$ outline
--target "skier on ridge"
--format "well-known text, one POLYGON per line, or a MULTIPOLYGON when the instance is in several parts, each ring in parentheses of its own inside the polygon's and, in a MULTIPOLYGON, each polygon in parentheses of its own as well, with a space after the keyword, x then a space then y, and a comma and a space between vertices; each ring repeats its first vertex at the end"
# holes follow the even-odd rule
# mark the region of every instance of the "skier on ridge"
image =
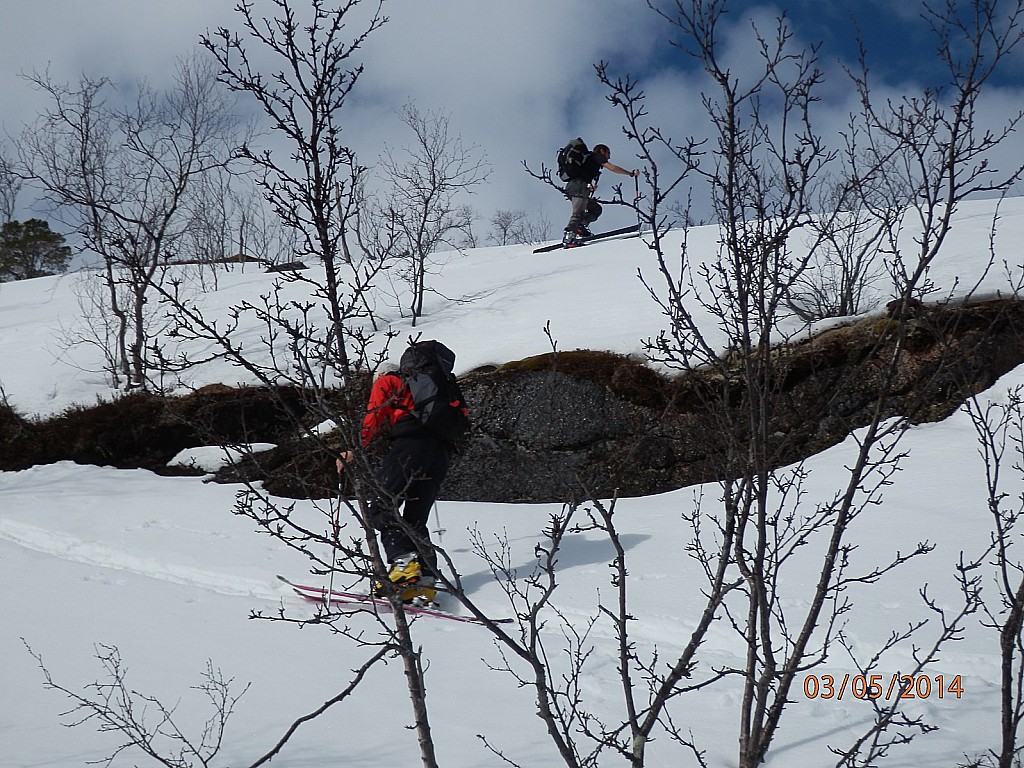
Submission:
POLYGON ((610 162, 611 151, 606 144, 596 144, 592 150, 588 151, 580 139, 576 139, 559 153, 559 176, 567 181, 564 192, 572 205, 572 212, 563 234, 563 247, 570 248, 579 245, 592 234, 588 226, 601 215, 602 207, 591 197, 597 188, 597 182, 602 168, 618 174, 637 178, 639 169, 626 170, 610 162), (567 151, 577 142, 576 150, 567 151))

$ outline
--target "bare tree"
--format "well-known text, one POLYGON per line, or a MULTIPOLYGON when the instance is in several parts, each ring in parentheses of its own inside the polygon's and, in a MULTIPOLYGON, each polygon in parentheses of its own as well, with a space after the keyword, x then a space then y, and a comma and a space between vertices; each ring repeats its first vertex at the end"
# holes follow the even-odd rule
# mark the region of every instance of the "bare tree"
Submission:
POLYGON ((343 142, 343 109, 362 72, 362 67, 351 62, 368 37, 387 22, 378 0, 365 22, 363 30, 350 40, 346 28, 361 0, 348 0, 336 8, 324 0, 311 0, 308 19, 301 18, 293 0, 273 0, 278 16, 261 19, 255 12, 254 3, 242 1, 237 7, 246 35, 245 39, 223 27, 201 40, 221 67, 220 78, 231 89, 253 98, 269 121, 272 133, 288 142, 287 159, 280 159, 274 152, 243 145, 240 155, 254 166, 264 197, 285 226, 295 233, 297 258, 315 257, 325 270, 322 296, 333 332, 332 350, 342 374, 347 377, 353 371, 346 341, 349 323, 359 316, 364 306, 351 298, 369 280, 362 257, 351 250, 357 237, 355 228, 366 169, 360 165, 354 151, 343 142), (280 62, 280 67, 267 77, 250 58, 249 44, 280 62))
POLYGON ((7 157, 4 153, 0 153, 0 225, 13 220, 16 209, 17 198, 20 192, 23 182, 16 170, 13 160, 7 157))
MULTIPOLYGON (((761 67, 747 82, 733 75, 717 47, 724 2, 673 2, 656 9, 681 35, 674 44, 699 62, 715 88, 702 99, 713 130, 710 167, 702 170, 723 235, 718 257, 693 266, 703 287, 687 287, 687 265, 669 281, 663 308, 673 325, 653 349, 686 369, 706 364, 721 369, 723 389, 709 405, 719 433, 730 436, 721 460, 729 478, 722 485, 722 512, 701 512, 713 525, 715 545, 698 548, 704 572, 715 573, 724 547, 729 547, 727 567, 741 580, 733 601, 721 603, 724 615, 748 648, 742 664, 727 673, 742 680, 741 706, 738 713, 739 765, 752 768, 764 759, 797 676, 826 655, 842 607, 841 592, 850 577, 836 569, 844 550, 843 537, 860 510, 871 503, 873 494, 855 502, 861 481, 803 513, 802 467, 778 474, 776 457, 786 438, 777 434, 779 355, 773 350, 789 289, 806 268, 806 259, 795 255, 788 242, 811 221, 813 192, 835 155, 812 125, 812 106, 822 78, 814 49, 791 51, 791 31, 781 18, 770 37, 753 30, 761 67), (797 548, 823 537, 821 577, 802 617, 787 616, 782 604, 782 575, 797 548), (710 336, 686 305, 693 301, 714 319, 725 340, 710 336), (773 115, 762 107, 766 102, 781 105, 773 115), (736 409, 722 407, 735 397, 742 406, 736 409), (722 342, 731 351, 727 358, 718 357, 722 342)), ((884 454, 869 461, 866 453, 859 469, 881 471, 876 490, 884 484, 894 457, 884 454)), ((663 277, 674 272, 661 260, 663 277)))
POLYGON ((190 768, 197 765, 208 766, 221 749, 226 724, 245 689, 238 695, 231 694, 232 680, 225 680, 221 672, 208 663, 201 683, 194 687, 205 697, 212 712, 196 735, 186 733, 176 721, 175 708, 162 703, 157 697, 141 693, 127 683, 127 669, 116 646, 99 646, 95 652, 105 675, 79 692, 66 687, 55 680, 40 656, 29 649, 43 673, 46 688, 64 694, 72 703, 72 708, 63 714, 70 728, 93 723, 98 730, 115 732, 123 740, 104 761, 109 764, 122 753, 138 752, 169 768, 190 768))
POLYGON ((975 0, 964 4, 946 0, 934 5, 925 3, 923 16, 937 40, 939 57, 948 72, 948 85, 880 104, 873 99, 863 49, 859 72, 850 73, 862 103, 861 130, 848 134, 848 155, 855 160, 852 172, 855 189, 868 190, 861 203, 886 225, 882 250, 886 254, 899 297, 906 302, 932 292, 926 275, 950 228, 950 219, 965 199, 979 193, 1006 193, 1024 174, 1024 165, 1001 170, 990 162, 991 153, 1017 131, 1024 114, 1021 110, 1000 125, 988 126, 981 112, 981 100, 988 80, 1021 43, 1024 6, 1019 0, 975 0), (912 238, 901 237, 908 230, 912 238))
MULTIPOLYGON (((675 303, 686 292, 678 281, 671 282, 666 311, 687 330, 672 343, 675 361, 694 359, 722 368, 723 382, 743 405, 719 427, 736 440, 723 460, 733 478, 723 484, 724 519, 734 526, 734 566, 743 580, 742 601, 725 604, 726 616, 747 645, 747 659, 737 671, 744 683, 739 726, 740 766, 756 766, 766 757, 797 677, 826 656, 849 606, 845 593, 852 583, 874 583, 903 562, 931 550, 927 543, 858 574, 849 572, 847 540, 858 521, 872 507, 899 464, 901 425, 882 420, 882 408, 895 381, 907 316, 897 322, 893 343, 880 348, 881 380, 876 416, 858 435, 858 456, 851 465, 846 487, 806 508, 801 469, 780 473, 773 455, 787 438, 775 430, 781 355, 774 347, 782 306, 809 263, 789 250, 789 239, 813 220, 813 190, 824 181, 837 156, 814 131, 810 121, 815 88, 821 81, 813 50, 787 54, 790 34, 781 20, 773 38, 756 37, 764 67, 747 90, 718 57, 716 30, 723 3, 694 0, 661 12, 684 33, 689 48, 718 87, 718 98, 704 100, 715 131, 713 171, 709 180, 724 239, 720 259, 697 268, 711 290, 692 294, 724 331, 731 355, 721 360, 692 314, 675 303), (783 573, 796 548, 820 541, 820 577, 800 616, 783 607, 783 573), (763 103, 783 105, 771 124, 763 103)), ((914 178, 913 192, 925 199, 913 238, 920 246, 915 258, 896 261, 897 294, 904 305, 927 290, 926 276, 948 231, 949 211, 967 194, 984 188, 999 190, 1016 179, 1016 172, 996 181, 986 169, 983 157, 1009 132, 978 132, 974 112, 978 91, 993 66, 1011 50, 1013 37, 988 37, 986 22, 973 30, 955 20, 951 4, 945 17, 931 17, 953 74, 952 117, 929 97, 907 100, 884 117, 872 107, 865 77, 857 81, 866 107, 864 135, 886 137, 867 155, 876 162, 855 169, 858 178, 904 193, 887 208, 912 202, 905 179, 914 178), (955 64, 949 28, 959 29, 976 49, 992 45, 963 70, 955 64), (892 171, 893 165, 914 170, 905 176, 892 171), (989 66, 981 73, 975 66, 983 60, 989 66)), ((970 600, 943 634, 956 627, 971 610, 970 600)), ((992 12, 988 3, 975 3, 975 12, 992 12)))
MULTIPOLYGON (((856 575, 848 570, 849 537, 859 519, 873 506, 899 464, 901 425, 882 420, 883 407, 896 380, 906 316, 896 324, 893 343, 880 347, 881 381, 875 418, 858 434, 858 451, 845 487, 807 507, 801 468, 781 473, 773 456, 787 438, 776 431, 782 352, 773 348, 786 298, 806 271, 809 261, 791 251, 789 240, 814 219, 815 187, 820 188, 837 157, 810 124, 815 89, 822 76, 815 63, 815 50, 787 53, 790 33, 782 19, 773 37, 756 36, 763 67, 746 89, 719 58, 717 29, 724 3, 696 1, 669 3, 659 12, 683 33, 685 49, 698 60, 717 86, 718 96, 704 98, 715 134, 708 180, 723 234, 720 258, 696 268, 709 290, 693 289, 692 296, 723 330, 730 354, 724 359, 680 299, 687 294, 684 281, 670 280, 665 312, 682 332, 673 337, 668 357, 686 367, 688 359, 721 368, 724 389, 721 402, 737 397, 742 406, 721 421, 720 431, 735 438, 723 460, 732 478, 723 484, 725 530, 734 530, 733 564, 743 581, 742 600, 725 603, 725 614, 748 648, 746 662, 734 672, 744 681, 739 724, 740 766, 756 766, 766 757, 798 676, 825 658, 849 607, 845 593, 852 583, 874 583, 903 562, 931 550, 927 542, 856 575), (819 541, 820 577, 800 616, 785 608, 783 574, 796 549, 819 541), (783 105, 774 117, 762 106, 768 103, 783 105)), ((896 261, 897 294, 904 305, 927 290, 926 276, 948 231, 949 212, 965 195, 983 188, 1000 189, 1017 178, 1014 172, 997 181, 986 171, 983 156, 1009 133, 978 132, 974 112, 979 88, 992 67, 1010 51, 1012 37, 989 38, 986 23, 972 30, 955 21, 951 4, 944 19, 932 18, 941 43, 950 47, 949 24, 977 46, 993 46, 964 70, 953 67, 952 117, 927 95, 924 100, 909 98, 884 117, 872 107, 865 77, 857 81, 866 107, 864 134, 888 139, 867 155, 875 162, 855 169, 858 178, 904 193, 887 208, 911 202, 905 178, 914 178, 913 191, 926 199, 913 240, 920 245, 915 259, 896 261), (913 168, 906 177, 891 170, 913 168), (989 65, 983 74, 975 66, 982 61, 989 65)), ((974 3, 975 11, 992 11, 987 3, 974 3)), ((946 62, 954 65, 953 49, 946 47, 946 62)))
MULTIPOLYGON (((245 490, 238 494, 234 513, 252 520, 258 529, 281 544, 302 554, 314 575, 327 579, 328 585, 349 588, 376 583, 391 585, 387 578, 388 567, 380 551, 368 508, 375 497, 390 498, 377 479, 373 461, 361 446, 360 433, 371 374, 387 358, 387 348, 371 354, 369 347, 371 337, 361 338, 353 330, 352 359, 359 367, 341 390, 331 388, 330 333, 316 322, 315 305, 291 302, 281 297, 286 280, 259 299, 242 301, 233 308, 230 323, 209 320, 194 302, 181 302, 165 291, 164 300, 174 305, 174 337, 215 351, 211 354, 230 361, 273 392, 284 386, 302 394, 301 408, 280 401, 308 448, 330 472, 340 451, 353 451, 357 456, 325 501, 316 503, 312 511, 303 515, 267 492, 257 482, 245 481, 245 490), (260 349, 235 335, 239 320, 245 314, 261 323, 260 349)), ((357 609, 324 605, 313 617, 292 615, 283 608, 275 613, 256 613, 255 618, 324 627, 373 654, 375 660, 397 656, 403 667, 423 766, 436 768, 437 762, 426 700, 426 669, 397 589, 386 592, 391 602, 391 613, 379 612, 377 635, 350 624, 350 617, 357 609)), ((241 460, 258 462, 249 446, 231 446, 240 450, 241 460)), ((164 363, 169 369, 175 362, 184 367, 200 362, 184 354, 181 359, 164 363)), ((321 485, 307 490, 309 498, 323 498, 325 489, 321 485)), ((302 721, 323 714, 324 706, 302 721)))
MULTIPOLYGON (((835 768, 871 768, 897 747, 909 745, 916 736, 938 730, 923 714, 908 714, 902 710, 903 697, 918 695, 917 687, 922 679, 931 681, 926 672, 927 668, 938 661, 940 652, 947 644, 961 640, 967 618, 981 609, 981 579, 977 572, 977 562, 965 563, 961 560, 957 567, 956 579, 963 601, 954 609, 945 608, 930 596, 926 587, 921 588, 919 593, 932 618, 910 623, 906 629, 893 631, 882 645, 866 662, 859 658, 845 637, 840 637, 839 642, 848 653, 859 674, 851 678, 856 686, 859 679, 862 690, 856 695, 870 703, 873 715, 872 724, 850 744, 841 748, 830 746, 829 750, 839 757, 835 768), (912 665, 893 675, 880 675, 888 651, 905 646, 910 642, 912 665), (930 642, 918 646, 916 638, 931 623, 939 628, 930 642)), ((960 695, 962 688, 955 676, 947 683, 941 675, 936 675, 936 685, 943 688, 945 694, 960 695)))
POLYGON ((180 61, 172 88, 162 94, 140 83, 134 103, 122 108, 107 101, 113 85, 106 79, 82 78, 76 87, 54 82, 47 74, 35 74, 29 79, 50 97, 51 107, 19 141, 19 156, 27 178, 39 185, 67 224, 79 234, 87 248, 102 257, 102 274, 107 298, 106 309, 116 320, 111 374, 113 386, 146 387, 152 364, 150 350, 156 319, 146 309, 166 262, 175 255, 188 229, 187 200, 197 179, 228 162, 236 125, 229 100, 217 84, 211 67, 195 57, 180 61))
POLYGON ((400 150, 388 148, 382 158, 382 172, 386 187, 386 203, 379 206, 381 220, 400 235, 397 247, 405 265, 403 277, 411 292, 409 303, 413 326, 423 314, 428 275, 431 269, 430 256, 443 246, 458 247, 458 235, 471 236, 472 208, 457 201, 462 195, 488 178, 489 169, 482 151, 478 146, 465 146, 459 136, 452 135, 450 114, 438 111, 423 113, 410 102, 400 110, 401 121, 413 132, 414 142, 400 150))
POLYGON ((1021 743, 1020 730, 1024 717, 1024 560, 1014 554, 1013 546, 1019 539, 1019 531, 1024 513, 1024 494, 1018 489, 1024 468, 1024 392, 1018 387, 1008 392, 1003 403, 990 402, 983 404, 976 397, 968 402, 967 409, 974 425, 978 440, 978 450, 983 463, 988 494, 987 509, 991 522, 990 544, 976 559, 975 570, 981 570, 985 565, 990 573, 989 581, 995 588, 997 599, 984 600, 982 624, 998 634, 1000 653, 1000 745, 990 753, 999 768, 1011 768, 1020 764, 1021 743), (1016 474, 1017 492, 1011 494, 1005 487, 1015 481, 1011 471, 1016 474))
MULTIPOLYGON (((181 702, 170 707, 155 695, 142 693, 129 685, 127 679, 128 671, 117 647, 101 646, 96 649, 96 658, 101 664, 103 676, 80 691, 69 688, 55 679, 40 655, 28 649, 42 672, 46 689, 61 693, 73 704, 62 716, 70 728, 92 724, 100 731, 117 733, 122 741, 103 762, 110 765, 121 753, 139 753, 168 768, 193 768, 212 765, 223 746, 226 728, 237 703, 249 688, 246 684, 238 694, 232 692, 233 680, 225 679, 221 671, 208 662, 200 683, 192 688, 201 693, 212 711, 203 725, 193 735, 181 725, 176 714, 181 702)), ((256 768, 269 762, 280 753, 301 727, 350 697, 371 668, 387 656, 392 650, 386 645, 379 648, 358 668, 353 671, 353 677, 344 689, 311 712, 296 719, 266 753, 249 764, 247 768, 256 768)))
POLYGON ((262 197, 251 184, 251 177, 226 169, 217 169, 198 182, 189 197, 188 210, 189 223, 186 234, 177 250, 173 281, 181 285, 197 283, 200 291, 216 290, 221 273, 237 268, 243 272, 250 263, 259 270, 286 263, 295 263, 296 231, 284 227, 280 221, 266 206, 262 197))
MULTIPOLYGON (((298 239, 297 255, 318 257, 325 277, 282 277, 266 295, 241 300, 225 321, 204 316, 198 301, 178 291, 177 283, 158 281, 163 258, 197 242, 183 239, 181 230, 153 240, 109 235, 109 219, 122 212, 112 204, 88 206, 95 246, 123 256, 137 243, 149 260, 136 260, 148 287, 159 296, 169 336, 179 346, 150 349, 163 370, 175 372, 210 359, 226 359, 271 390, 291 384, 305 396, 301 409, 281 402, 306 440, 320 448, 325 468, 340 448, 361 451, 359 432, 367 379, 387 355, 387 346, 371 351, 371 337, 356 321, 368 316, 368 283, 380 265, 351 246, 360 246, 357 230, 362 203, 362 168, 340 140, 340 111, 362 68, 344 69, 367 35, 384 24, 379 5, 356 40, 343 42, 348 13, 358 1, 330 11, 325 3, 313 2, 311 23, 299 19, 290 2, 279 1, 279 18, 257 19, 249 2, 237 7, 250 38, 285 62, 282 71, 268 79, 251 67, 244 42, 224 29, 203 42, 216 58, 222 80, 232 89, 250 95, 262 106, 276 132, 292 141, 293 163, 247 145, 239 153, 256 167, 262 191, 277 216, 298 239), (258 344, 249 344, 234 334, 243 315, 263 325, 258 344), (305 280, 314 298, 305 302, 294 302, 282 296, 289 280, 305 280), (348 386, 331 394, 332 374, 340 368, 348 386), (327 438, 316 425, 331 420, 339 427, 327 438)), ((335 579, 387 581, 386 570, 365 511, 377 489, 369 459, 363 456, 346 476, 351 485, 347 503, 321 505, 322 517, 303 518, 253 484, 239 498, 235 513, 249 517, 284 544, 307 554, 315 571, 335 579)), ((397 654, 404 667, 424 766, 437 766, 426 706, 425 669, 396 593, 392 620, 381 617, 379 638, 348 628, 348 614, 325 609, 312 619, 303 615, 294 621, 328 626, 368 650, 369 664, 397 654)), ((81 156, 89 169, 115 155, 119 140, 99 110, 104 82, 84 81, 73 106, 54 117, 66 134, 91 137, 81 156)), ((207 246, 222 248, 229 230, 225 221, 211 232, 191 233, 207 246)), ((169 214, 187 213, 183 193, 170 204, 162 236, 182 221, 169 214)), ((94 202, 93 176, 81 174, 81 198, 94 202)), ((131 220, 148 235, 154 224, 140 215, 131 220)), ((112 727, 131 734, 136 724, 130 717, 112 727)), ((294 620, 282 611, 274 620, 294 620)), ((54 95, 67 96, 56 85, 54 95)), ((181 118, 164 121, 174 127, 181 118)))
MULTIPOLYGON (((643 189, 636 183, 635 195, 631 195, 619 185, 614 186, 612 199, 600 201, 630 208, 635 212, 644 235, 653 251, 660 253, 664 250, 663 240, 668 231, 675 227, 692 225, 686 201, 680 197, 697 176, 705 150, 705 141, 690 137, 676 139, 656 124, 649 113, 646 94, 635 79, 628 75, 617 77, 611 75, 607 62, 601 62, 594 66, 598 77, 608 90, 607 100, 622 112, 624 136, 633 144, 647 185, 643 189)), ((551 178, 547 168, 538 177, 561 189, 551 178)))
MULTIPOLYGON (((328 579, 328 583, 390 583, 368 513, 370 501, 383 493, 360 442, 360 427, 370 378, 387 356, 388 333, 382 346, 365 324, 373 324, 373 280, 388 264, 396 241, 410 233, 398 226, 381 234, 367 223, 366 170, 342 140, 342 111, 363 70, 352 61, 368 36, 387 22, 379 2, 373 5, 360 34, 349 40, 346 29, 360 3, 354 0, 332 10, 328 3, 315 0, 303 15, 290 0, 274 0, 275 18, 257 18, 252 2, 238 5, 247 37, 246 41, 223 28, 203 41, 221 66, 221 78, 232 89, 252 96, 269 119, 272 131, 290 143, 290 158, 282 161, 271 151, 244 147, 240 153, 255 167, 263 194, 284 225, 296 233, 298 258, 316 257, 324 276, 286 275, 268 294, 233 307, 234 321, 224 326, 211 321, 194 305, 179 306, 170 295, 180 340, 200 340, 271 388, 290 383, 303 393, 306 414, 292 413, 306 440, 318 447, 326 468, 339 451, 352 450, 357 457, 344 474, 345 496, 336 504, 317 505, 320 516, 305 520, 252 484, 235 508, 284 545, 299 550, 309 559, 312 572, 328 579), (233 337, 237 321, 245 313, 263 326, 259 351, 233 337), (267 78, 257 69, 246 48, 250 42, 276 57, 282 68, 267 78), (314 301, 290 302, 281 295, 287 281, 301 281, 312 293, 314 301), (331 370, 340 370, 345 387, 331 392, 331 370), (330 436, 315 427, 320 422, 336 425, 330 436), (328 328, 321 327, 317 302, 321 302, 328 328)), ((379 638, 348 626, 349 612, 326 607, 312 620, 364 647, 385 647, 402 661, 423 766, 437 766, 426 700, 426 669, 397 592, 393 593, 391 617, 379 616, 379 638)), ((282 613, 263 617, 273 620, 294 620, 282 613)), ((194 364, 184 352, 180 365, 194 364)))
POLYGON ((487 239, 494 244, 500 246, 519 244, 532 244, 542 242, 548 238, 551 228, 551 223, 542 213, 535 219, 529 216, 525 210, 521 209, 510 210, 498 209, 491 219, 492 230, 487 239))
MULTIPOLYGON (((533 689, 537 711, 562 763, 572 768, 593 764, 600 749, 594 749, 578 731, 582 721, 579 693, 579 671, 588 652, 588 637, 594 621, 583 622, 567 616, 559 609, 555 600, 558 582, 556 566, 564 537, 573 531, 577 507, 567 505, 560 513, 551 515, 542 541, 535 546, 536 564, 530 573, 518 573, 512 565, 507 540, 487 541, 476 532, 474 550, 488 565, 505 592, 518 618, 518 630, 510 632, 497 625, 490 626, 504 660, 499 670, 511 676, 519 686, 533 689), (564 652, 572 662, 573 673, 565 674, 554 660, 564 652)), ((517 765, 496 740, 497 735, 479 735, 490 751, 509 764, 517 765)))
POLYGON ((809 261, 807 271, 798 277, 791 289, 786 305, 802 320, 808 322, 831 317, 846 317, 875 308, 882 293, 882 282, 886 274, 879 248, 887 229, 862 206, 848 211, 837 208, 837 215, 813 219, 808 226, 819 245, 809 261))
MULTIPOLYGON (((679 34, 672 44, 699 63, 714 87, 702 99, 711 127, 711 140, 675 143, 649 125, 643 93, 631 78, 613 78, 604 64, 597 71, 626 118, 625 131, 650 166, 643 209, 662 285, 644 280, 665 314, 669 329, 651 343, 651 356, 682 371, 715 371, 717 384, 700 393, 709 427, 725 437, 720 509, 700 500, 682 515, 692 528, 688 550, 705 576, 703 608, 688 632, 685 650, 673 662, 642 656, 630 634, 628 570, 614 520, 614 504, 592 501, 587 523, 573 509, 551 523, 550 545, 538 549, 540 573, 533 596, 509 590, 520 617, 555 616, 555 560, 561 533, 570 526, 602 531, 615 545, 611 598, 600 609, 615 629, 623 694, 621 722, 589 713, 580 682, 588 657, 589 625, 559 623, 571 669, 554 672, 547 640, 529 621, 521 621, 521 642, 509 645, 529 672, 521 675, 509 655, 505 670, 536 690, 540 713, 565 765, 593 765, 599 752, 613 751, 635 768, 646 763, 646 746, 656 734, 670 736, 699 764, 705 764, 699 738, 678 727, 671 713, 675 699, 713 685, 737 686, 738 765, 753 768, 766 760, 799 680, 841 646, 854 585, 876 585, 909 560, 928 554, 933 548, 927 541, 855 568, 850 557, 857 535, 900 468, 905 419, 891 419, 887 406, 896 386, 911 312, 897 313, 869 359, 879 389, 872 419, 858 431, 854 457, 840 486, 811 497, 806 466, 784 468, 788 441, 802 439, 786 427, 784 321, 815 259, 829 261, 828 249, 841 242, 859 270, 875 244, 889 256, 900 304, 905 308, 928 290, 927 271, 937 258, 949 222, 942 205, 920 211, 912 237, 921 247, 912 260, 898 250, 895 236, 915 195, 890 163, 913 164, 931 198, 954 205, 972 191, 1004 189, 1019 176, 1014 171, 995 181, 982 159, 1009 132, 980 132, 969 108, 954 119, 933 115, 927 139, 911 130, 922 125, 919 99, 914 122, 900 122, 910 111, 867 110, 851 140, 877 135, 882 124, 889 142, 850 145, 846 156, 859 158, 831 211, 820 211, 842 156, 814 127, 814 107, 822 78, 815 48, 793 51, 791 31, 783 17, 769 36, 753 29, 758 71, 747 61, 739 77, 724 59, 719 45, 725 3, 719 0, 648 3, 679 34), (708 187, 722 234, 718 255, 698 261, 684 239, 678 263, 669 262, 662 238, 674 209, 667 193, 696 175, 708 187), (731 626, 747 652, 736 664, 707 669, 699 653, 715 620, 731 626), (786 574, 812 551, 818 577, 808 591, 797 594, 786 574), (849 229, 850 202, 862 223, 849 229), (874 194, 850 197, 857 188, 874 194)), ((963 601, 952 607, 940 605, 922 590, 923 605, 933 618, 910 633, 895 633, 894 643, 934 630, 917 660, 920 670, 933 662, 943 644, 957 638, 978 603, 978 581, 969 562, 958 570, 963 601)), ((932 726, 872 699, 876 717, 870 729, 848 748, 834 747, 842 765, 868 765, 932 726)), ((973 41, 991 46, 983 60, 989 64, 1009 53, 1011 39, 953 23, 973 41)), ((815 412, 803 414, 810 420, 825 416, 843 395, 843 381, 835 381, 815 412)), ((975 99, 980 82, 954 74, 954 94, 975 99)), ((888 644, 871 659, 854 661, 864 670, 874 670, 888 644)), ((844 276, 843 290, 863 284, 862 277, 844 276)), ((981 1, 973 6, 984 15, 991 8, 981 1)), ((621 190, 612 201, 628 204, 621 190)), ((943 23, 932 19, 942 41, 943 23)))

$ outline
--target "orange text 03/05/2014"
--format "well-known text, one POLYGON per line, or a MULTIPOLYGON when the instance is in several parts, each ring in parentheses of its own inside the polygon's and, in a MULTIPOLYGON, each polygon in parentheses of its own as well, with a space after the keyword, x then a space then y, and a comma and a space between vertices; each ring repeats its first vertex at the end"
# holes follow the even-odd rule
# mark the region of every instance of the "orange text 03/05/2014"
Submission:
POLYGON ((803 693, 807 699, 841 700, 847 696, 859 699, 878 699, 891 700, 895 699, 962 698, 964 691, 961 675, 906 675, 897 673, 887 676, 879 674, 847 674, 835 676, 829 674, 809 675, 804 678, 803 693))

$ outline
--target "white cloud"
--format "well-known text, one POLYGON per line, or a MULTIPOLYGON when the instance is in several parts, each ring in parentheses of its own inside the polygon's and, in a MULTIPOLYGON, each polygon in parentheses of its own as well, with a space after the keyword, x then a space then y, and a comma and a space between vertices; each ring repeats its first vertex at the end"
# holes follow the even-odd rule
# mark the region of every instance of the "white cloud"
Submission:
MULTIPOLYGON (((519 0, 515 4, 460 0, 389 0, 384 9, 391 21, 368 39, 361 57, 367 67, 346 119, 347 139, 365 162, 373 163, 386 142, 398 146, 408 140, 394 112, 411 99, 421 108, 451 113, 451 126, 466 142, 484 147, 494 172, 471 202, 483 217, 477 232, 484 235, 489 217, 497 207, 541 212, 559 229, 569 211, 559 194, 526 175, 521 162, 551 164, 556 148, 575 135, 611 145, 616 163, 631 166, 632 153, 621 134, 622 115, 608 103, 592 67, 599 60, 609 60, 614 74, 641 75, 653 122, 679 141, 691 133, 701 134, 704 118, 699 93, 713 86, 694 69, 692 59, 666 44, 676 31, 637 0, 519 0)), ((126 83, 142 77, 156 86, 168 81, 176 60, 196 46, 202 33, 220 26, 241 31, 240 18, 230 4, 200 0, 49 0, 17 4, 5 11, 5 38, 0 46, 0 124, 13 135, 44 106, 44 101, 17 73, 49 68, 56 79, 75 81, 83 71, 126 83)), ((757 66, 748 19, 752 14, 766 34, 772 34, 777 5, 736 2, 722 29, 723 55, 738 76, 757 66)), ((821 90, 825 119, 839 126, 852 102, 849 83, 824 51, 829 78, 821 90)), ((797 33, 814 25, 805 24, 814 3, 789 3, 797 33)), ((611 227, 626 213, 608 212, 606 221, 611 227)), ((258 0, 257 11, 271 12, 271 3, 258 0)), ((1016 88, 1005 96, 1007 102, 1021 95, 1016 88)), ((364 14, 376 6, 368 1, 359 10, 364 14)), ((914 83, 902 83, 903 90, 920 90, 914 83)), ((361 26, 353 20, 349 33, 359 33, 361 26)))
MULTIPOLYGON (((393 113, 409 99, 423 108, 450 111, 453 127, 468 142, 484 146, 494 170, 489 186, 472 203, 486 219, 497 207, 544 211, 553 222, 563 218, 564 200, 524 172, 521 162, 550 162, 555 150, 570 134, 618 131, 613 109, 605 102, 592 66, 601 57, 638 62, 649 54, 648 33, 654 15, 629 0, 603 3, 598 11, 592 4, 523 0, 514 5, 483 3, 471 0, 395 0, 384 7, 391 21, 368 39, 361 56, 366 68, 347 121, 348 140, 371 163, 386 143, 401 145, 403 127, 393 113), (595 115, 605 116, 595 127, 595 115)), ((202 33, 220 26, 241 30, 240 17, 222 4, 191 0, 150 0, 146 2, 51 0, 45 3, 25 4, 7 13, 6 29, 18 31, 0 47, 0 93, 4 97, 3 128, 14 135, 47 104, 17 73, 49 69, 55 79, 75 82, 83 72, 125 83, 144 78, 156 86, 166 82, 176 59, 196 46, 202 33)), ((362 29, 356 20, 348 29, 354 35, 362 29)), ((268 13, 269 3, 256 6, 268 13)))

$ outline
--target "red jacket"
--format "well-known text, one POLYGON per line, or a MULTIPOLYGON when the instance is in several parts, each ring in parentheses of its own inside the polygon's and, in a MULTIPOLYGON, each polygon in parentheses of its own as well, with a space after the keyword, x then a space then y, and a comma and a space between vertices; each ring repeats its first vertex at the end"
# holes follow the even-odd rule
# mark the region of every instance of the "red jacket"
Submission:
POLYGON ((413 411, 414 403, 411 393, 399 376, 393 373, 387 373, 377 378, 371 389, 366 414, 363 421, 361 437, 364 448, 381 432, 385 425, 389 428, 401 417, 413 411))

